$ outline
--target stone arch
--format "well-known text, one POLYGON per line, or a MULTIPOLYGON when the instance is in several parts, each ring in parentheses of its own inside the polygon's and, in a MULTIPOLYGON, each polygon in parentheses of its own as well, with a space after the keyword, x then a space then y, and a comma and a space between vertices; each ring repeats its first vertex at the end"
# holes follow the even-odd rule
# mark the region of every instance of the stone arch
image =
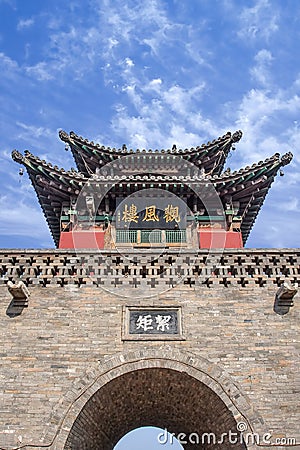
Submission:
MULTIPOLYGON (((52 430, 49 429, 44 441, 50 439, 50 432, 53 440, 52 450, 64 449, 81 450, 96 448, 100 450, 111 450, 121 437, 129 431, 141 426, 150 425, 168 429, 175 433, 182 432, 187 434, 195 432, 199 434, 210 431, 219 434, 231 430, 236 432, 237 423, 244 422, 249 432, 262 433, 263 421, 253 409, 248 400, 240 391, 236 385, 221 368, 205 359, 189 353, 183 353, 168 346, 155 349, 147 349, 114 356, 91 369, 86 375, 66 396, 65 400, 54 413, 51 419, 52 430), (61 409, 68 398, 69 405, 63 415, 61 409)), ((247 448, 235 444, 234 448, 247 448)), ((194 444, 185 448, 195 448, 194 444)))

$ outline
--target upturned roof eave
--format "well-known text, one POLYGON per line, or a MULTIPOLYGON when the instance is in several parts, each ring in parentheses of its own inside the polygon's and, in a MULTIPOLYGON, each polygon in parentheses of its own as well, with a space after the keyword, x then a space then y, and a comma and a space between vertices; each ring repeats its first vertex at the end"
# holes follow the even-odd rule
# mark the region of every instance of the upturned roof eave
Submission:
POLYGON ((67 133, 62 130, 59 133, 60 139, 70 146, 73 156, 79 171, 88 176, 98 168, 102 167, 110 162, 125 156, 134 155, 176 155, 191 162, 197 166, 206 168, 213 174, 220 174, 224 167, 228 155, 234 143, 239 141, 243 133, 239 130, 232 134, 228 132, 224 135, 214 140, 195 148, 186 149, 182 150, 177 148, 156 150, 131 150, 127 150, 126 145, 120 149, 110 148, 87 140, 73 132, 67 133))

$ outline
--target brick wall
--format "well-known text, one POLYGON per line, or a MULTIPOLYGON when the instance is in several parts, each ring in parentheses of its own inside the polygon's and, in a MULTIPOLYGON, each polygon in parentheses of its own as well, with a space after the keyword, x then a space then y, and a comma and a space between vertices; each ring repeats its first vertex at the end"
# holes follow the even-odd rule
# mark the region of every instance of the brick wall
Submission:
POLYGON ((29 444, 54 449, 73 448, 100 448, 111 450, 116 440, 131 427, 151 423, 162 427, 166 424, 180 431, 206 431, 209 425, 219 432, 218 423, 231 424, 243 419, 254 431, 271 433, 274 438, 284 436, 300 439, 299 430, 299 291, 294 298, 295 305, 282 315, 274 311, 275 294, 285 280, 297 286, 300 281, 300 250, 242 250, 214 253, 167 250, 161 254, 150 250, 144 253, 105 251, 100 254, 81 251, 4 251, 0 254, 1 356, 0 382, 2 395, 0 421, 0 447, 7 448, 29 444), (181 307, 184 340, 169 341, 128 341, 122 339, 123 315, 124 306, 181 307), (120 397, 105 419, 114 423, 114 432, 102 429, 101 448, 96 434, 92 445, 75 444, 76 428, 86 420, 89 424, 98 419, 92 413, 91 403, 82 411, 87 401, 110 405, 106 398, 117 389, 120 397), (21 281, 26 285, 30 293, 28 305, 13 301, 7 283, 21 281), (145 391, 155 392, 156 401, 151 395, 145 396, 147 408, 134 410, 130 396, 142 396, 145 391), (190 404, 203 418, 197 424, 191 413, 190 404), (174 390, 162 403, 157 399, 169 389, 174 390), (127 411, 124 417, 120 413, 125 404, 127 411), (199 393, 199 404, 195 398, 195 392, 199 393), (164 389, 158 389, 162 379, 164 389), (149 412, 155 408, 155 416, 149 412), (200 397, 207 399, 201 404, 200 397), (224 420, 218 422, 224 413, 224 420))

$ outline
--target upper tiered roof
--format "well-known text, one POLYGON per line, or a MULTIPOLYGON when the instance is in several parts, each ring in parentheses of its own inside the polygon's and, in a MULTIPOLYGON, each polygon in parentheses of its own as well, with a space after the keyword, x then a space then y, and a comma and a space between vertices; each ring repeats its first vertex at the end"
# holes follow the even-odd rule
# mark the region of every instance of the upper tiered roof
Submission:
POLYGON ((156 157, 157 163, 163 164, 165 159, 171 154, 179 156, 196 166, 203 169, 211 175, 219 175, 223 170, 226 160, 234 143, 239 141, 243 133, 239 130, 234 133, 229 132, 215 140, 194 148, 186 149, 177 149, 177 145, 173 145, 172 149, 153 150, 127 149, 126 144, 119 149, 102 146, 79 136, 72 132, 68 134, 64 131, 60 131, 59 135, 62 141, 69 145, 79 171, 87 176, 93 174, 98 169, 108 163, 116 160, 123 156, 134 155, 133 163, 137 165, 138 169, 142 168, 143 161, 156 157))
MULTIPOLYGON (((111 194, 115 197, 124 197, 142 189, 157 187, 168 191, 180 196, 189 194, 193 195, 209 182, 213 185, 224 206, 228 197, 233 202, 238 202, 239 208, 237 215, 241 217, 241 227, 243 242, 245 243, 268 191, 279 169, 290 162, 293 154, 287 153, 281 157, 278 153, 263 161, 233 172, 228 169, 224 173, 220 173, 233 143, 240 139, 242 132, 229 133, 214 141, 196 149, 184 150, 170 150, 133 152, 133 151, 109 149, 80 138, 73 133, 67 134, 60 131, 60 137, 70 144, 79 172, 74 170, 66 171, 50 164, 26 151, 23 155, 15 150, 12 154, 13 159, 25 166, 36 192, 56 245, 59 243, 60 231, 60 219, 63 202, 70 202, 71 197, 76 198, 84 186, 91 184, 99 190, 101 196, 105 186, 109 186, 111 194), (172 167, 178 164, 178 157, 189 162, 199 170, 182 172, 182 175, 172 171, 172 167), (114 171, 114 164, 107 166, 111 169, 105 174, 99 169, 112 161, 119 161, 122 156, 126 163, 122 171, 114 171), (153 163, 158 156, 157 168, 147 172, 149 161, 153 163), (165 162, 166 170, 162 170, 165 162)), ((155 163, 150 166, 155 168, 155 163)))

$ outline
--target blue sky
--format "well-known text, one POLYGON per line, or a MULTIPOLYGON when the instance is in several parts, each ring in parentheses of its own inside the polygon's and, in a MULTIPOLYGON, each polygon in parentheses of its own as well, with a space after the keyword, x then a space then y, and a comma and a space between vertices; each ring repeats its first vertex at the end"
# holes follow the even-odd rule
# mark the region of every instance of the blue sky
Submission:
MULTIPOLYGON (((164 430, 159 428, 153 427, 143 427, 132 431, 126 434, 118 443, 114 448, 114 450, 142 450, 141 444, 146 445, 145 450, 183 450, 182 446, 175 437, 169 434, 164 430)), ((182 441, 187 440, 187 438, 181 437, 182 441)))
POLYGON ((18 177, 19 166, 11 160, 11 150, 15 148, 22 152, 26 149, 48 161, 68 169, 75 164, 58 137, 58 129, 74 132, 104 145, 120 147, 124 143, 133 148, 170 148, 174 142, 181 148, 196 146, 222 135, 227 131, 242 129, 244 135, 228 162, 231 169, 238 169, 276 153, 294 152, 294 161, 284 169, 285 175, 275 181, 247 243, 248 247, 300 247, 298 230, 300 215, 300 158, 299 154, 300 126, 300 60, 299 56, 300 8, 298 0, 148 0, 144 2, 135 0, 43 0, 0 0, 0 125, 1 129, 0 162, 1 189, 0 198, 0 247, 19 247, 48 248, 54 245, 27 175, 18 177))
MULTIPOLYGON (((277 152, 293 151, 293 162, 284 169, 285 177, 279 177, 273 185, 247 244, 251 247, 299 247, 300 197, 300 159, 299 152, 300 130, 300 50, 300 5, 298 0, 149 0, 145 1, 119 0, 0 0, 0 181, 0 247, 49 248, 54 245, 32 187, 27 176, 18 177, 19 166, 11 160, 11 151, 15 148, 22 152, 26 149, 54 164, 68 169, 75 164, 57 135, 60 129, 71 131, 105 145, 120 147, 125 142, 129 148, 170 148, 175 142, 182 148, 196 146, 220 136, 226 132, 241 129, 244 135, 228 162, 231 169, 237 169, 266 158, 277 152)), ((118 450, 139 448, 143 442, 150 449, 150 432, 143 438, 141 434, 119 446, 118 450)))

